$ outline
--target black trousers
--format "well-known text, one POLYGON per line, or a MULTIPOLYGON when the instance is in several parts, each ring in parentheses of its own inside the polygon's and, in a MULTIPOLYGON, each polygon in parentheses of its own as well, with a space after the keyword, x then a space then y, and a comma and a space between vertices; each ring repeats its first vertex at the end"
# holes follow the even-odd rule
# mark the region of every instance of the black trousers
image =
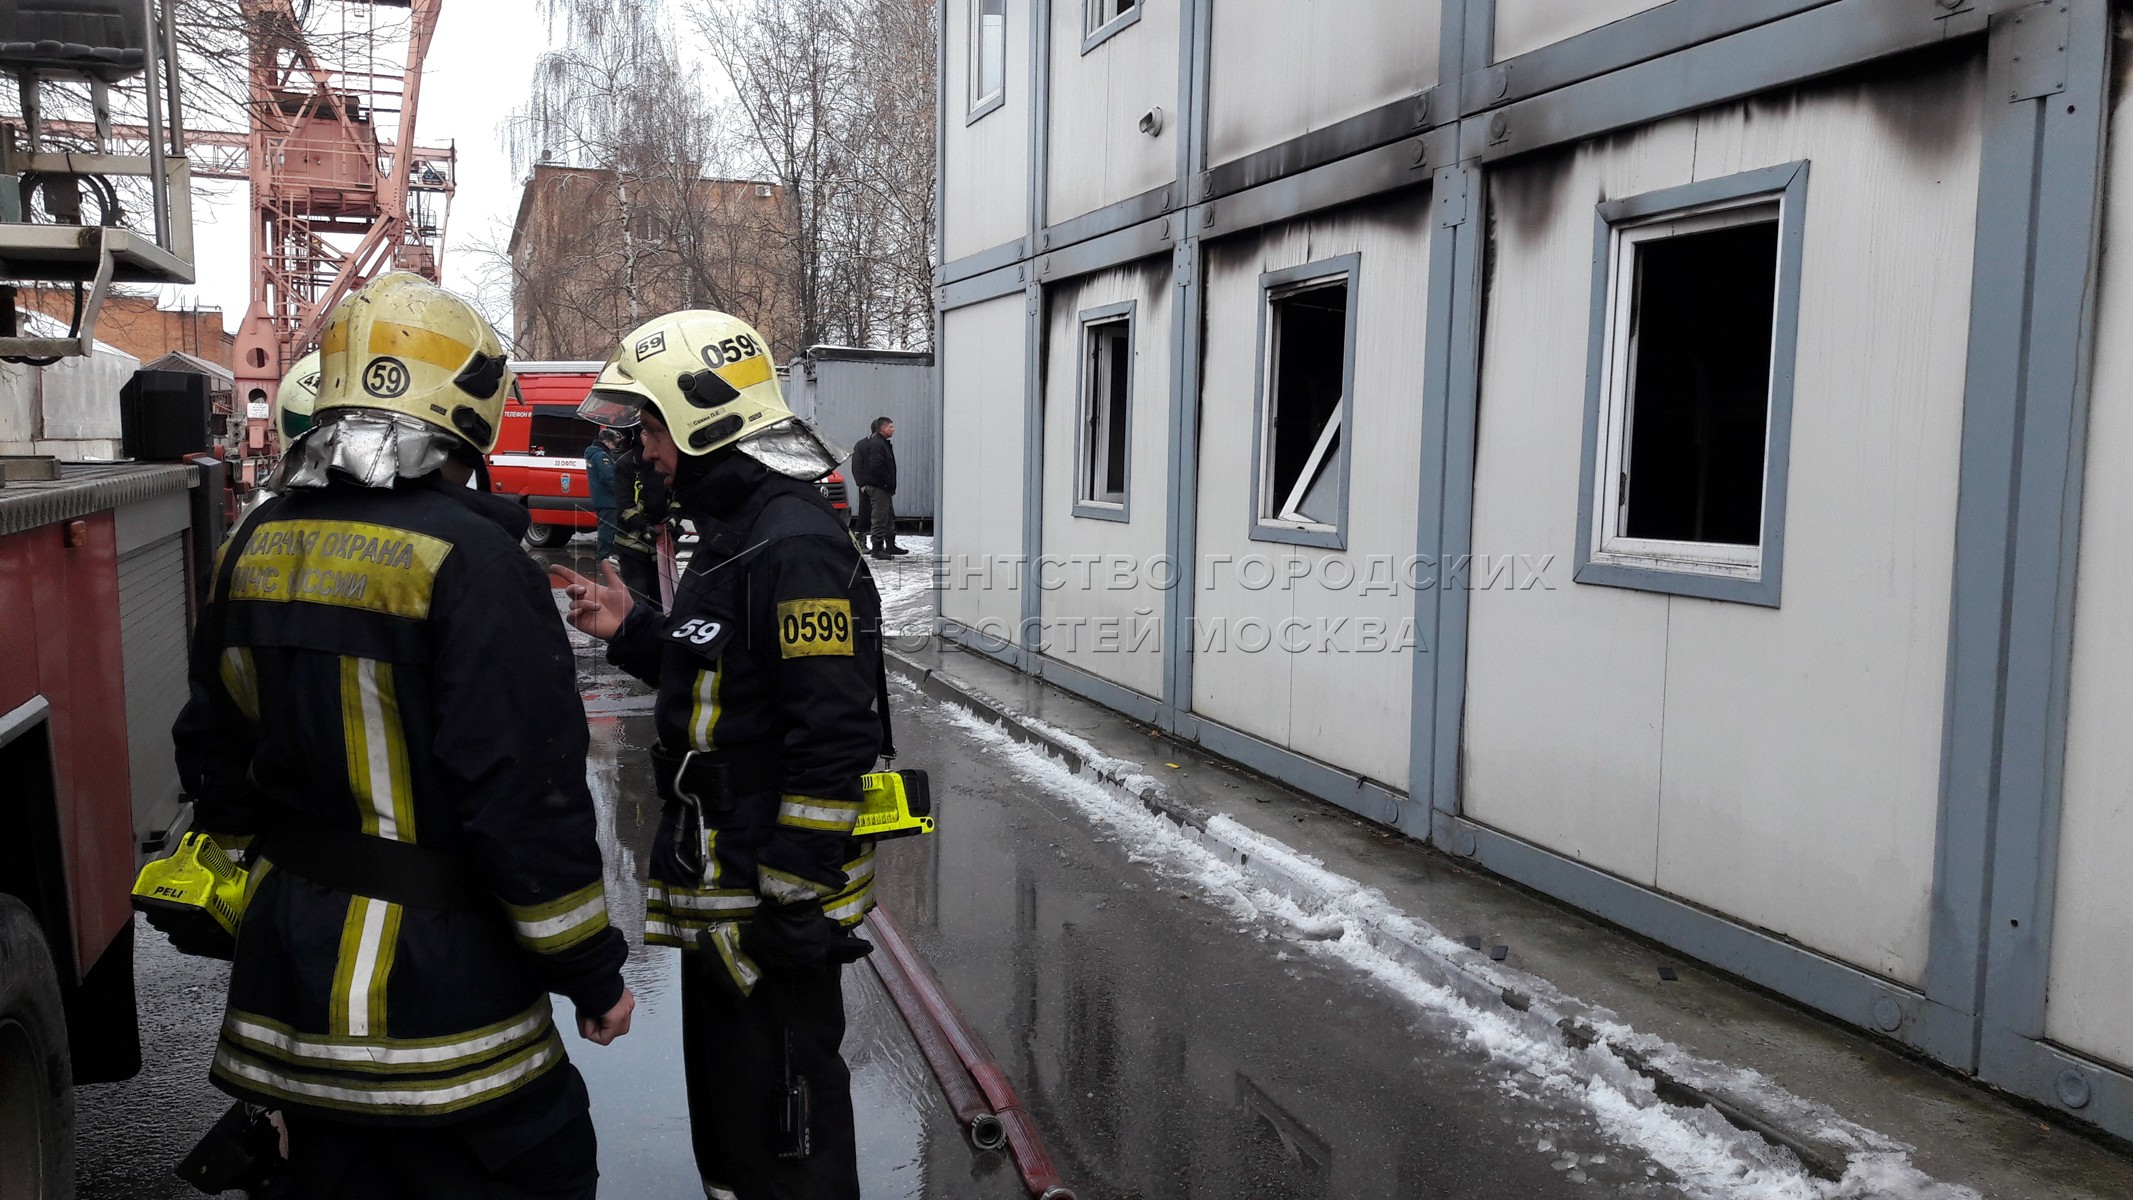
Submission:
POLYGON ((746 1001, 704 975, 696 954, 685 954, 681 997, 684 1061, 694 1152, 708 1195, 719 1200, 858 1200, 859 1192, 849 1071, 839 1052, 845 1026, 840 967, 801 973, 767 973, 746 1001), (779 1159, 779 1119, 785 1102, 788 1043, 793 1074, 806 1080, 810 1102, 810 1153, 804 1160, 779 1159))
POLYGON ((597 1142, 585 1087, 574 1066, 566 1064, 550 1073, 560 1077, 527 1087, 519 1098, 474 1120, 437 1126, 344 1123, 298 1109, 285 1112, 294 1196, 301 1200, 593 1200, 598 1190, 597 1142))
POLYGON ((617 544, 613 553, 620 577, 635 599, 641 602, 648 601, 655 606, 661 605, 656 555, 617 544))
POLYGON ((873 544, 882 548, 895 545, 895 516, 893 504, 893 494, 884 489, 870 487, 862 489, 868 508, 867 514, 869 535, 873 544))

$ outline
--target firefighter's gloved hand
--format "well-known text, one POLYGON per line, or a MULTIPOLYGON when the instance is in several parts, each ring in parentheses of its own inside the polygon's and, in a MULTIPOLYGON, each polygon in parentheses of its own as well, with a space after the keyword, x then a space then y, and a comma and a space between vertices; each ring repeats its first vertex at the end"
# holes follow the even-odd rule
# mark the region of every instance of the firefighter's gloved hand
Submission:
POLYGON ((714 985, 744 999, 749 997, 761 979, 762 971, 753 958, 742 949, 742 931, 735 921, 721 921, 708 926, 698 937, 703 969, 714 985))
POLYGON ((844 929, 824 913, 820 901, 761 905, 741 937, 741 944, 751 958, 770 971, 818 970, 854 962, 872 951, 873 946, 844 929))

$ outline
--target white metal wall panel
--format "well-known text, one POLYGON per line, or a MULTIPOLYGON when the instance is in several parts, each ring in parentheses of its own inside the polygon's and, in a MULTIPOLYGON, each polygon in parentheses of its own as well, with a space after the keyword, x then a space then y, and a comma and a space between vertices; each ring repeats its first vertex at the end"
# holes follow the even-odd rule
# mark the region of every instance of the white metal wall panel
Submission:
POLYGON ((1178 111, 1179 9, 1175 0, 1145 4, 1141 18, 1083 54, 1084 0, 1054 0, 1053 11, 1047 214, 1047 223, 1056 224, 1173 181, 1183 118, 1178 111), (1161 108, 1164 122, 1158 137, 1141 133, 1137 122, 1151 108, 1161 108))
POLYGON ((1394 591, 1363 587, 1375 561, 1394 579, 1415 552, 1430 214, 1429 193, 1420 189, 1325 217, 1214 245, 1209 253, 1200 437, 1193 711, 1401 791, 1407 788, 1411 685, 1420 655, 1389 648, 1416 609, 1416 595, 1402 578, 1394 591), (1343 551, 1250 540, 1261 273, 1350 254, 1361 256, 1350 300, 1357 313, 1355 394, 1344 436, 1351 439, 1347 549, 1343 551), (1321 636, 1312 650, 1291 654, 1276 644, 1256 651, 1249 621, 1268 629, 1294 617, 1337 632, 1332 651, 1321 636), (1358 631, 1365 620, 1384 625, 1388 649, 1364 649, 1358 631), (1253 555, 1277 573, 1273 585, 1254 589, 1258 568, 1239 569, 1253 555), (1278 578, 1287 560, 1310 565, 1310 574, 1283 588, 1278 578), (1341 558, 1356 578, 1343 586, 1347 571, 1320 565, 1341 558), (1221 629, 1225 649, 1208 648, 1206 639, 1221 629))
POLYGON ((1163 642, 1169 631, 1160 629, 1165 596, 1148 567, 1165 552, 1168 479, 1171 348, 1170 263, 1165 257, 1094 275, 1055 290, 1049 297, 1044 416, 1043 553, 1049 561, 1068 564, 1045 572, 1065 585, 1046 589, 1039 599, 1049 647, 1048 656, 1151 697, 1162 694, 1163 642), (1073 515, 1078 480, 1081 345, 1080 311, 1135 301, 1126 522, 1073 515), (1158 627, 1154 636, 1137 636, 1150 626, 1158 627), (1113 573, 1118 559, 1126 569, 1113 573))
POLYGON ((1416 93, 1437 83, 1441 14, 1440 0, 1404 0, 1400 3, 1367 5, 1348 0, 1221 0, 1212 12, 1209 131, 1209 153, 1212 164, 1229 161, 1416 93))
POLYGON ((1566 3, 1562 0, 1496 0, 1494 55, 1497 62, 1546 46, 1660 5, 1666 0, 1580 0, 1576 3, 1566 3))
POLYGON ((972 11, 976 0, 946 0, 946 143, 942 150, 944 252, 948 262, 1013 241, 1027 233, 1029 135, 1031 94, 1029 5, 1015 2, 1006 6, 1006 62, 1004 101, 1001 107, 967 125, 972 11))
POLYGON ((120 557, 118 565, 122 657, 135 830, 146 834, 164 830, 175 813, 180 789, 169 732, 187 697, 187 626, 185 542, 182 534, 164 537, 120 557))
POLYGON ((1804 158, 1809 163, 1782 608, 1774 609, 1563 583, 1551 591, 1477 591, 1470 634, 1466 806, 1475 817, 1566 853, 1592 843, 1597 864, 1908 984, 1923 979, 1936 820, 1970 270, 1980 145, 1979 74, 1975 63, 1881 84, 1849 84, 1722 108, 1579 148, 1570 157, 1505 171, 1492 194, 1498 238, 1483 379, 1474 551, 1548 554, 1570 561, 1583 419, 1594 202, 1804 158))
POLYGON ((2133 346, 2122 333, 2133 326, 2133 255, 2112 252, 2133 226, 2133 133, 2123 115, 2112 121, 2104 229, 2107 242, 2099 291, 2097 346, 2088 420, 2087 464, 2075 604, 2075 626, 2045 1037, 2103 1060, 2133 1067, 2133 1022, 2127 1019, 2127 996, 2133 996, 2133 891, 2125 886, 2125 864, 2133 859, 2133 739, 2127 736, 2126 714, 2133 709, 2133 467, 2133 346))
POLYGON ((1012 641, 1020 616, 1021 593, 1016 587, 1022 546, 1025 409, 1025 296, 1017 294, 943 313, 940 336, 944 396, 943 523, 938 553, 944 556, 941 599, 944 617, 1012 641))

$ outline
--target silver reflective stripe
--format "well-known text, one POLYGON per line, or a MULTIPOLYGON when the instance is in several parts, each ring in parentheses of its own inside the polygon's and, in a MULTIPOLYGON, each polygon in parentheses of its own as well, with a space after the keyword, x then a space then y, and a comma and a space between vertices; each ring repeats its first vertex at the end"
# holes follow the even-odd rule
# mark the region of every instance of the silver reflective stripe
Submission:
POLYGON ((707 1200, 739 1200, 737 1193, 716 1184, 705 1182, 703 1186, 707 1200))
POLYGON ((843 922, 863 916, 873 901, 871 888, 864 888, 847 900, 824 908, 825 915, 836 921, 843 922))
POLYGON ((251 1064, 233 1055, 226 1046, 217 1051, 216 1068, 235 1078, 295 1097, 344 1105, 380 1108, 442 1108, 461 1105, 471 1099, 507 1088, 524 1078, 548 1067, 562 1055, 560 1044, 552 1041, 521 1060, 493 1072, 454 1085, 426 1088, 383 1086, 338 1086, 295 1079, 263 1066, 251 1064))
POLYGON ((604 890, 585 902, 563 914, 543 920, 531 921, 513 920, 518 933, 523 938, 538 940, 555 936, 571 931, 586 922, 607 914, 604 890))
POLYGON ((799 876, 767 867, 759 867, 759 891, 762 896, 777 903, 803 903, 810 900, 820 899, 830 894, 830 889, 803 879, 799 876))
POLYGON ((417 1066, 451 1061, 491 1052, 542 1029, 551 1019, 550 1003, 545 996, 531 1010, 505 1027, 455 1042, 416 1046, 325 1041, 285 1032, 232 1012, 225 1020, 225 1031, 235 1040, 249 1043, 291 1059, 315 1061, 323 1066, 347 1063, 393 1066, 417 1066))
POLYGON ((741 892, 729 895, 699 892, 683 889, 671 889, 655 884, 647 888, 646 899, 648 904, 663 903, 678 911, 723 913, 732 912, 750 912, 759 905, 759 898, 752 893, 741 892))

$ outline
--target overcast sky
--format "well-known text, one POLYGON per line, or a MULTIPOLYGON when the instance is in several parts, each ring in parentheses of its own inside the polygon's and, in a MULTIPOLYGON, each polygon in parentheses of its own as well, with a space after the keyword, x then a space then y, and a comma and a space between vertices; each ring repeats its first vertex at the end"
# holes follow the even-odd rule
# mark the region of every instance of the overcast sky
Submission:
MULTIPOLYGON (((466 248, 477 240, 505 240, 520 190, 501 137, 504 118, 526 97, 534 61, 549 41, 534 4, 498 4, 490 0, 448 0, 442 6, 424 77, 416 140, 425 145, 457 144, 459 188, 451 210, 444 266, 446 286, 471 293, 478 258, 466 248)), ((208 183, 196 199, 194 212, 198 285, 191 289, 172 289, 176 299, 224 308, 226 325, 234 331, 249 304, 250 250, 246 222, 247 188, 241 183, 208 183)))

